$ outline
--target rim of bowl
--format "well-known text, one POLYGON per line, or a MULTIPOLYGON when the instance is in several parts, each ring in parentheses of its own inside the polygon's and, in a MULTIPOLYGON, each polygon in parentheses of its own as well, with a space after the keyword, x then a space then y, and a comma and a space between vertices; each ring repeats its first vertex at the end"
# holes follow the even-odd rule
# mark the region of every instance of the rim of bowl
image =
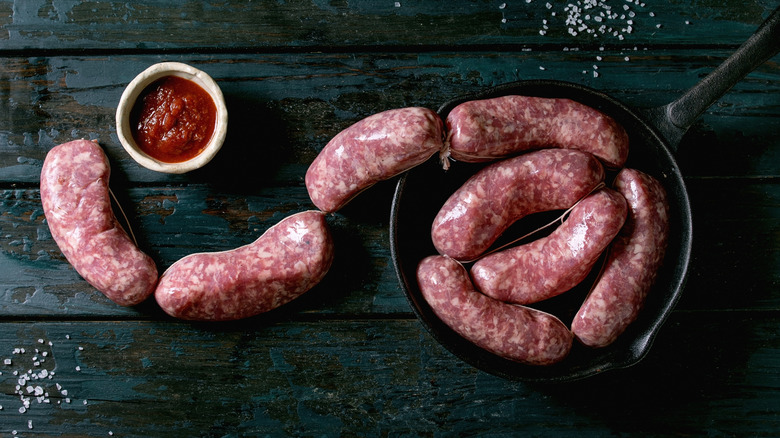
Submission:
POLYGON ((206 73, 190 65, 178 62, 160 62, 152 65, 135 77, 126 87, 120 99, 116 114, 116 125, 118 137, 123 147, 134 160, 145 168, 159 172, 180 174, 200 168, 212 160, 222 146, 226 135, 228 115, 222 91, 215 81, 206 73), (144 153, 138 146, 133 138, 130 126, 130 113, 136 101, 145 88, 155 81, 166 76, 176 76, 191 80, 199 85, 209 93, 215 104, 217 112, 215 128, 211 138, 202 152, 189 160, 176 163, 171 163, 158 160, 144 153))

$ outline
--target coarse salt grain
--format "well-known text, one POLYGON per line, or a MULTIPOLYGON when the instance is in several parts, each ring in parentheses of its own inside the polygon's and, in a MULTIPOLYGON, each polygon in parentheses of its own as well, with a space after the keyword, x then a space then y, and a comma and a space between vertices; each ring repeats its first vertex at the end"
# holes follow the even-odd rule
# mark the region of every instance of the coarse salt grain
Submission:
MULTIPOLYGON (((49 387, 42 383, 45 379, 52 380, 55 374, 55 372, 43 367, 44 358, 49 357, 50 351, 43 351, 36 348, 27 350, 23 347, 18 347, 13 349, 13 354, 22 355, 30 351, 35 353, 30 358, 33 367, 26 370, 20 369, 15 369, 11 372, 16 377, 15 394, 19 396, 19 400, 21 405, 18 409, 19 414, 29 414, 33 404, 51 404, 49 392, 49 387), (41 382, 41 384, 32 384, 32 382, 41 382)), ((68 394, 67 390, 63 388, 59 382, 51 382, 52 388, 56 387, 58 392, 64 396, 68 394)), ((19 360, 12 360, 9 358, 3 360, 3 363, 9 366, 14 365, 19 360)), ((36 340, 38 344, 46 344, 53 346, 52 341, 47 343, 44 339, 40 338, 36 340)), ((64 402, 69 404, 71 398, 65 397, 64 402)), ((56 405, 61 405, 62 400, 56 400, 56 405)), ((78 349, 83 350, 83 346, 78 349)), ((76 368, 80 371, 80 366, 76 368)), ((29 426, 33 425, 30 421, 29 426)))

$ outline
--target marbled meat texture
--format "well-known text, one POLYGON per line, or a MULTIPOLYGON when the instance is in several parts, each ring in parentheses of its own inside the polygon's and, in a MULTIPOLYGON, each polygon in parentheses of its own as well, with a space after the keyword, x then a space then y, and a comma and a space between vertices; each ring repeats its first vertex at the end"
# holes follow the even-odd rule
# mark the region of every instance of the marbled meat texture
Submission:
POLYGON ((451 157, 457 160, 469 162, 487 161, 512 155, 529 150, 554 147, 580 150, 594 154, 609 168, 621 168, 628 157, 629 139, 623 127, 610 117, 590 107, 569 99, 531 97, 510 95, 496 98, 466 102, 455 107, 447 116, 448 146, 451 157))
POLYGON ((573 337, 568 328, 555 316, 531 308, 500 302, 475 291, 464 267, 449 257, 437 255, 425 258, 418 266, 417 273, 418 284, 425 299, 438 317, 448 326, 467 340, 481 348, 504 358, 531 365, 547 365, 559 362, 567 356, 573 343, 573 337))
POLYGON ((568 218, 549 235, 531 242, 488 255, 476 262, 471 269, 473 280, 478 290, 497 300, 520 304, 536 303, 567 291, 582 282, 605 249, 617 234, 624 223, 627 213, 626 200, 619 193, 607 188, 602 188, 582 200, 572 209, 568 218))
POLYGON ((184 320, 221 321, 242 319, 274 309, 298 297, 319 283, 331 266, 334 251, 332 238, 323 214, 319 211, 306 211, 289 216, 270 228, 253 243, 229 251, 191 254, 177 261, 164 272, 155 291, 155 298, 162 309, 170 315, 184 320))
POLYGON ((435 112, 425 108, 411 107, 390 110, 378 113, 361 120, 334 136, 318 155, 307 170, 305 181, 310 197, 315 206, 324 212, 336 212, 361 192, 379 181, 388 179, 424 162, 435 153, 443 149, 443 122, 435 112))
POLYGON ((432 240, 439 253, 463 261, 473 260, 485 252, 508 227, 521 218, 532 213, 569 208, 603 182, 605 173, 601 164, 593 155, 573 150, 545 149, 495 163, 481 170, 473 176, 447 200, 435 218, 432 227, 432 240))
POLYGON ((51 149, 44 160, 40 181, 40 191, 44 214, 53 238, 68 261, 84 279, 114 302, 123 306, 135 305, 145 300, 153 291, 158 279, 158 273, 154 261, 137 247, 117 220, 111 206, 109 187, 110 168, 108 160, 101 147, 95 142, 81 139, 65 143, 51 149))
POLYGON ((666 193, 659 181, 649 175, 635 169, 624 169, 617 175, 614 185, 615 189, 627 199, 629 210, 626 223, 612 244, 603 272, 576 315, 572 323, 572 330, 581 342, 592 347, 602 347, 613 343, 637 317, 656 278, 662 264, 668 242, 669 228, 669 207, 666 193))

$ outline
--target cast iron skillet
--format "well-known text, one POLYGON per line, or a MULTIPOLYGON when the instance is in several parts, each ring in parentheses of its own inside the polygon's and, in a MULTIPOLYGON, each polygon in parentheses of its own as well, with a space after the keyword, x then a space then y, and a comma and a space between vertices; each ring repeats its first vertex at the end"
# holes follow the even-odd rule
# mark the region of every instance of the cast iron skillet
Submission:
MULTIPOLYGON (((616 342, 605 348, 589 349, 576 342, 570 354, 563 362, 550 366, 529 366, 502 358, 479 348, 464 339, 439 320, 422 296, 416 281, 416 266, 423 258, 437 253, 431 241, 430 232, 433 219, 445 200, 470 176, 484 165, 453 162, 449 170, 443 171, 437 159, 433 159, 403 175, 398 182, 392 204, 390 225, 391 253, 398 278, 414 311, 431 335, 448 350, 466 362, 486 372, 512 380, 558 382, 580 379, 612 369, 627 367, 636 363, 646 355, 656 334, 678 301, 686 281, 692 241, 692 224, 689 200, 683 177, 674 158, 680 140, 687 129, 706 109, 748 73, 778 52, 780 48, 780 16, 778 7, 747 42, 709 75, 678 99, 665 106, 642 110, 634 109, 603 93, 581 85, 553 80, 522 81, 501 85, 477 94, 458 98, 444 104, 438 111, 443 120, 456 105, 466 101, 514 94, 521 95, 571 99, 598 109, 616 119, 629 133, 631 148, 626 166, 647 172, 661 181, 669 195, 671 219, 670 242, 663 266, 640 316, 616 342)), ((558 316, 568 326, 593 281, 592 276, 574 290, 535 306, 558 316)))

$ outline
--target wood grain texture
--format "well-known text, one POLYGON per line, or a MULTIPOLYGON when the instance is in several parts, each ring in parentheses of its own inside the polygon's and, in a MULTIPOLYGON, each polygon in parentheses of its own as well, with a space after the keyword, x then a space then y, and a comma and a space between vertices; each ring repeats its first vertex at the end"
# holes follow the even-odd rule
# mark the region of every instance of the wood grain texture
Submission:
MULTIPOLYGON (((775 265, 780 256, 780 186, 758 180, 717 180, 689 179, 690 196, 695 220, 695 239, 689 284, 680 307, 689 310, 780 310, 780 296, 774 293, 774 287, 780 280, 775 265)), ((304 189, 291 190, 263 189, 252 195, 212 192, 201 185, 171 188, 135 188, 122 197, 125 204, 134 208, 127 211, 140 245, 157 263, 161 272, 180 258, 194 252, 227 250, 250 243, 271 226, 289 214, 312 208, 304 189)), ((33 318, 57 315, 64 318, 137 316, 143 318, 160 317, 152 301, 135 310, 116 306, 84 282, 65 260, 47 230, 37 190, 5 190, 0 230, 7 238, 1 245, 0 274, 6 287, 4 300, 0 301, 0 312, 20 318, 33 318)), ((388 227, 391 183, 376 188, 374 195, 357 201, 346 212, 328 218, 337 248, 336 261, 323 283, 297 301, 296 312, 337 314, 409 314, 410 310, 398 285, 390 260, 388 227), (379 211, 374 222, 368 222, 349 213, 362 208, 379 211)))
POLYGON ((610 23, 624 25, 632 18, 632 30, 610 35, 569 34, 567 2, 456 1, 445 4, 398 1, 143 1, 139 2, 0 0, 0 374, 0 436, 84 437, 275 436, 775 436, 780 428, 780 343, 776 335, 780 320, 780 64, 777 56, 752 73, 703 114, 683 139, 677 156, 692 202, 694 239, 690 275, 681 300, 645 359, 633 367, 566 384, 548 385, 507 381, 473 368, 441 347, 416 318, 400 287, 391 262, 388 224, 395 181, 382 182, 327 219, 336 241, 336 260, 324 281, 302 297, 272 312, 235 323, 189 324, 167 317, 152 300, 133 308, 117 307, 83 281, 65 260, 50 236, 40 202, 39 175, 46 152, 57 144, 81 137, 98 140, 112 161, 111 185, 141 245, 163 269, 191 252, 227 250, 250 242, 283 217, 312 207, 302 180, 307 167, 330 138, 357 120, 383 110, 407 106, 437 107, 452 98, 521 79, 559 79, 593 87, 638 108, 670 103, 725 59, 776 6, 775 2, 719 0, 688 2, 607 2, 627 15, 610 23), (230 117, 227 142, 218 157, 204 169, 184 175, 162 175, 141 168, 120 148, 113 116, 124 86, 148 65, 165 60, 187 62, 213 75, 226 96, 230 117), (49 403, 34 396, 39 385, 49 403))
POLYGON ((358 2, 293 1, 225 2, 214 3, 189 0, 181 2, 139 1, 130 3, 97 1, 83 2, 19 1, 5 0, 0 3, 0 41, 5 49, 111 49, 170 50, 230 48, 234 50, 246 48, 269 50, 322 47, 378 46, 401 47, 521 45, 526 46, 553 44, 579 45, 672 44, 740 44, 771 11, 773 2, 757 1, 712 0, 696 3, 695 8, 686 2, 642 2, 613 2, 618 17, 597 22, 595 18, 584 22, 596 30, 602 25, 615 30, 590 33, 582 31, 574 38, 567 30, 580 27, 566 24, 568 2, 550 2, 550 9, 541 0, 508 2, 458 0, 442 3, 369 0, 358 2), (621 41, 613 33, 618 32, 625 37, 621 41), (632 32, 622 31, 629 26, 632 32))
POLYGON ((428 436, 444 434, 549 434, 559 436, 600 436, 613 434, 670 435, 735 435, 770 436, 778 427, 776 411, 768 407, 778 404, 777 360, 780 344, 777 339, 756 343, 774 330, 776 318, 736 313, 681 313, 672 319, 659 338, 651 356, 634 368, 564 385, 530 385, 498 379, 454 360, 413 320, 352 321, 336 320, 219 325, 215 327, 159 322, 88 322, 21 324, 4 324, 0 341, 0 358, 12 357, 13 365, 4 367, 1 425, 26 432, 27 421, 33 421, 35 435, 50 436, 124 436, 143 436, 153 431, 155 436, 312 435, 342 436, 407 434, 428 436), (7 377, 8 370, 28 371, 54 370, 54 378, 32 384, 49 390, 50 404, 33 402, 25 415, 8 415, 20 406, 19 396, 13 394, 14 378, 7 377), (717 342, 702 342, 709 334, 728 330, 734 335, 717 342), (35 350, 51 352, 38 367, 30 362, 35 350), (56 388, 57 384, 68 391, 69 404, 56 388), (25 348, 25 354, 11 354, 15 348, 25 348), (389 346, 377 351, 376 344, 389 346))
MULTIPOLYGON (((607 54, 599 51, 491 53, 383 54, 324 54, 155 56, 8 58, 0 67, 0 124, 0 132, 0 182, 37 182, 44 155, 52 146, 76 138, 96 139, 106 148, 115 173, 132 182, 223 184, 225 171, 236 177, 231 183, 239 190, 262 184, 290 185, 300 181, 308 164, 331 137, 357 120, 379 111, 407 106, 422 106, 436 109, 447 100, 515 80, 557 78, 592 87, 638 108, 665 104, 674 100, 730 54, 730 50, 718 50, 702 55, 701 51, 631 50, 607 54), (185 176, 169 176, 140 168, 123 150, 116 136, 114 114, 124 87, 147 66, 166 60, 187 62, 214 76, 225 94, 230 119, 227 142, 213 164, 185 176)), ((780 87, 780 66, 775 58, 742 81, 699 119, 681 146, 680 162, 687 175, 716 176, 777 176, 778 126, 776 108, 780 87), (701 159, 731 152, 735 141, 744 145, 732 160, 701 159)))

